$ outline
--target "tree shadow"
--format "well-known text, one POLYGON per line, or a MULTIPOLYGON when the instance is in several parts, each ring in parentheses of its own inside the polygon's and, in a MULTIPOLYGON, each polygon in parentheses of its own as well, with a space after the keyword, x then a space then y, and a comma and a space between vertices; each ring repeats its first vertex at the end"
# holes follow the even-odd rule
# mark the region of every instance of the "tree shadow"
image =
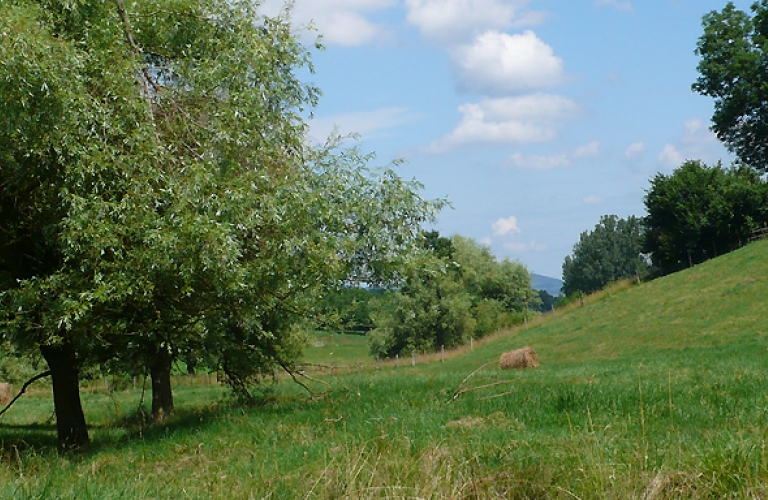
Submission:
POLYGON ((64 455, 75 458, 86 458, 107 449, 117 449, 138 442, 155 442, 172 436, 199 431, 228 418, 236 417, 241 418, 250 412, 263 410, 272 413, 293 412, 296 404, 302 404, 301 398, 292 398, 278 402, 271 400, 262 401, 251 404, 242 404, 230 398, 222 398, 204 406, 179 408, 161 421, 154 421, 147 410, 143 407, 106 424, 88 424, 91 443, 78 449, 63 451, 58 447, 56 423, 12 424, 0 424, 0 463, 12 464, 28 455, 47 456, 59 456, 64 455))

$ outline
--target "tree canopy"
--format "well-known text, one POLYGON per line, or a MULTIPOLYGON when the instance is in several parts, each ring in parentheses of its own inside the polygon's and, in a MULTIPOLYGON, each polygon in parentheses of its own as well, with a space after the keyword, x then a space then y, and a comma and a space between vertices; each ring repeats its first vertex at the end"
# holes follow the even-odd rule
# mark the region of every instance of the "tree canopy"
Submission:
POLYGON ((642 255, 642 227, 641 220, 634 216, 622 219, 615 215, 604 215, 592 231, 585 231, 581 233, 579 240, 573 247, 573 254, 565 258, 563 265, 563 291, 567 296, 579 291, 589 293, 601 289, 613 281, 645 274, 648 266, 642 255))
POLYGON ((714 98, 715 109, 712 118, 712 129, 720 140, 743 162, 762 171, 768 171, 768 74, 765 69, 768 55, 768 0, 762 0, 751 5, 751 14, 737 9, 731 1, 720 11, 712 11, 703 17, 704 32, 698 40, 696 52, 701 58, 697 68, 700 75, 691 88, 698 93, 714 98))
POLYGON ((418 182, 401 180, 391 168, 369 169, 372 158, 332 141, 316 149, 306 146, 303 115, 314 106, 320 91, 301 82, 295 72, 312 64, 286 18, 264 18, 251 1, 183 0, 72 2, 61 0, 16 0, 0 4, 0 279, 0 335, 21 353, 39 351, 51 369, 59 439, 66 446, 77 446, 89 440, 79 398, 78 376, 83 367, 97 365, 153 376, 153 414, 173 410, 169 369, 174 359, 191 357, 224 370, 228 381, 240 395, 246 395, 248 383, 260 368, 290 368, 301 347, 294 328, 327 290, 338 288, 345 279, 375 283, 397 280, 414 249, 421 222, 431 220, 442 203, 422 200, 418 182))
POLYGON ((390 357, 413 350, 434 351, 463 344, 471 338, 478 338, 502 328, 521 322, 530 307, 539 305, 538 295, 531 289, 529 273, 522 264, 506 259, 499 261, 491 254, 490 250, 471 239, 458 236, 446 238, 432 231, 423 234, 422 244, 429 252, 423 256, 419 264, 410 268, 409 273, 398 287, 371 301, 372 315, 375 327, 371 334, 371 350, 374 354, 390 357))
POLYGON ((709 166, 699 161, 687 161, 668 175, 659 174, 654 177, 645 198, 646 209, 644 250, 650 254, 653 264, 663 274, 671 273, 735 249, 748 241, 753 230, 768 221, 768 184, 751 168, 741 165, 725 168, 719 165, 709 166))

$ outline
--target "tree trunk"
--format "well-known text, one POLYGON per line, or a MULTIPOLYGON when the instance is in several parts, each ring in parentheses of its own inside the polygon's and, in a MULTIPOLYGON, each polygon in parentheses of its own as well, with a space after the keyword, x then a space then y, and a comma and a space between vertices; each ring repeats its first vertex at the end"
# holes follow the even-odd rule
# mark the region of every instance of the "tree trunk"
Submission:
POLYGON ((48 364, 51 374, 59 446, 64 449, 71 449, 78 448, 89 443, 88 430, 83 411, 79 390, 79 371, 72 346, 68 344, 61 345, 40 346, 40 352, 48 364))
POLYGON ((173 411, 173 399, 170 376, 171 372, 171 357, 167 351, 161 349, 153 359, 150 371, 152 382, 152 418, 156 421, 161 421, 173 411))

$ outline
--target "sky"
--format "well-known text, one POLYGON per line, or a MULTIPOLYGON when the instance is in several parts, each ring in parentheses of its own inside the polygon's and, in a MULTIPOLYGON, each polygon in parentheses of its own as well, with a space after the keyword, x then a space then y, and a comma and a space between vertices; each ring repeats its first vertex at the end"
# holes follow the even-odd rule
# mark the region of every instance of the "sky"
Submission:
MULTIPOLYGON (((690 91, 697 77, 695 48, 704 14, 725 7, 725 0, 296 0, 291 12, 293 27, 309 47, 321 33, 324 50, 313 52, 315 74, 302 74, 302 79, 319 87, 323 95, 310 123, 310 138, 318 143, 334 131, 360 134, 357 143, 363 151, 376 153, 376 166, 402 158, 406 163, 395 168, 400 177, 421 181, 425 198, 448 198, 454 208, 442 210, 434 227, 444 236, 460 234, 488 246, 497 257, 521 261, 532 273, 561 278, 563 262, 583 231, 592 230, 602 215, 644 216, 644 196, 654 175, 670 173, 688 158, 729 164, 734 160, 709 129, 714 101, 690 91)), ((265 0, 261 7, 267 16, 280 13, 284 0, 265 0)), ((751 0, 734 2, 737 8, 748 10, 751 0)))

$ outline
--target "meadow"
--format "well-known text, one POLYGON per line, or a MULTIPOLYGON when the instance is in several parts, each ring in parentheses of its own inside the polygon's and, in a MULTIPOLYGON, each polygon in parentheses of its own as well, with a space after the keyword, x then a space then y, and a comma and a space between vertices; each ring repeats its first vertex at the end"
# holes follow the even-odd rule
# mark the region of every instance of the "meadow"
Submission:
POLYGON ((76 455, 56 452, 50 392, 39 387, 23 397, 0 422, 0 499, 118 499, 469 498, 658 499, 685 498, 765 498, 768 494, 768 326, 765 303, 768 292, 768 242, 760 242, 674 275, 641 284, 622 283, 529 324, 463 350, 411 366, 409 360, 377 364, 368 358, 364 338, 328 335, 315 338, 307 348, 305 362, 345 368, 310 372, 313 395, 283 377, 274 386, 274 396, 258 407, 244 408, 232 403, 223 387, 200 376, 175 378, 176 413, 161 424, 148 425, 136 415, 142 396, 140 387, 108 391, 96 381, 83 392, 93 445, 76 455), (535 370, 500 371, 496 362, 503 351, 529 345, 538 352, 542 365, 535 370))

